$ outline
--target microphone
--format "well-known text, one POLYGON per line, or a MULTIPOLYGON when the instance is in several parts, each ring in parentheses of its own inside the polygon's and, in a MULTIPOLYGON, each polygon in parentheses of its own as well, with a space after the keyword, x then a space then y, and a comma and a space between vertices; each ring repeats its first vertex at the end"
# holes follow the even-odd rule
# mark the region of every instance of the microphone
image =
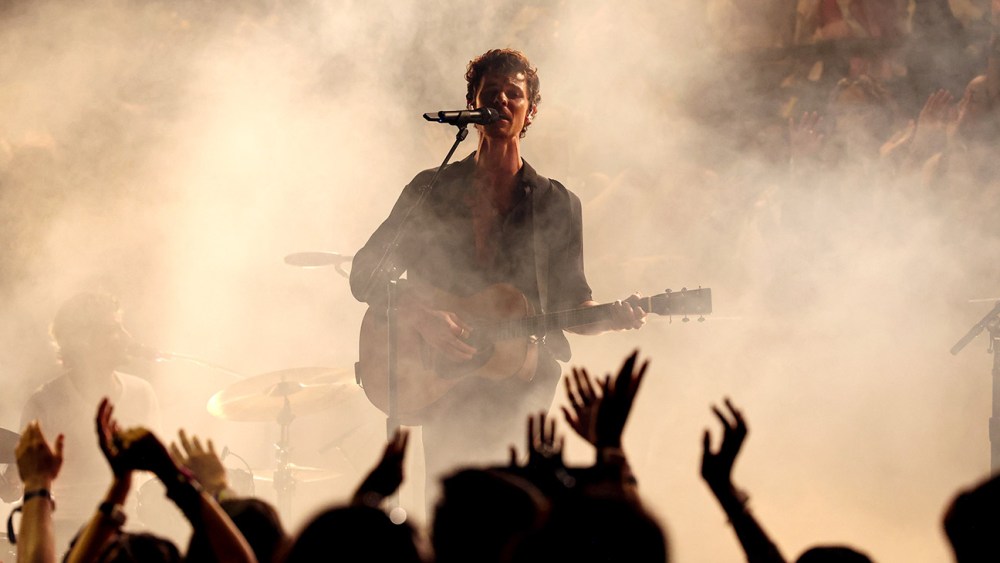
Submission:
POLYGON ((472 110, 443 111, 427 113, 423 115, 424 119, 428 121, 461 126, 472 124, 487 125, 495 122, 500 119, 500 115, 498 111, 492 108, 480 108, 472 110))

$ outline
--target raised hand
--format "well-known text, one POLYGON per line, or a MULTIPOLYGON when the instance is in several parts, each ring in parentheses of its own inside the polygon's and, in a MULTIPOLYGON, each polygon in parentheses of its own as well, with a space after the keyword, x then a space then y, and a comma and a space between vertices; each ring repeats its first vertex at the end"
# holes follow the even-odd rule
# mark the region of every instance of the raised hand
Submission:
POLYGON ((573 368, 571 376, 567 376, 564 380, 567 397, 572 410, 562 406, 562 411, 567 422, 583 439, 596 447, 597 442, 596 423, 596 416, 600 404, 601 396, 598 390, 603 384, 602 382, 593 382, 585 368, 573 368))
POLYGON ((354 502, 375 506, 383 498, 391 495, 397 491, 403 481, 405 453, 409 436, 409 431, 400 427, 394 433, 392 437, 387 443, 382 456, 378 463, 361 483, 354 495, 354 502))
POLYGON ((955 108, 954 99, 950 92, 944 89, 940 89, 929 96, 918 116, 914 137, 914 141, 921 149, 930 150, 937 148, 936 145, 944 142, 947 126, 955 118, 955 108))
POLYGON ((790 151, 790 156, 794 159, 809 158, 817 156, 823 146, 824 134, 822 133, 823 119, 817 112, 804 112, 798 122, 791 116, 788 122, 788 135, 790 151))
POLYGON ((557 439, 555 429, 555 418, 547 418, 546 412, 539 412, 537 417, 529 415, 527 423, 527 440, 528 458, 527 463, 528 467, 538 467, 563 466, 562 453, 565 439, 561 437, 557 439))
POLYGON ((727 490, 732 488, 732 470, 737 456, 748 433, 748 429, 741 412, 727 398, 723 401, 728 412, 728 418, 716 405, 711 406, 713 411, 722 424, 724 430, 722 442, 717 452, 712 452, 710 431, 706 429, 703 436, 703 455, 701 469, 702 476, 712 490, 727 490))
POLYGON ((15 449, 15 455, 19 473, 24 486, 25 491, 50 488, 51 484, 57 477, 63 462, 63 453, 64 437, 61 433, 55 440, 54 446, 49 444, 44 435, 38 422, 33 420, 25 428, 15 449))
POLYGON ((137 427, 115 433, 115 444, 119 451, 124 464, 131 470, 144 470, 152 472, 165 482, 176 477, 178 467, 165 446, 150 430, 140 427, 137 427))
POLYGON ((116 437, 120 434, 121 430, 113 417, 113 406, 108 399, 104 398, 99 405, 96 417, 96 429, 98 444, 108 463, 116 479, 124 479, 130 476, 131 470, 123 456, 116 437))
POLYGON ((620 448, 622 435, 636 395, 649 364, 649 360, 644 361, 636 371, 638 349, 625 360, 617 376, 613 382, 609 378, 601 382, 602 398, 597 409, 595 424, 595 445, 598 449, 605 448, 620 448))
POLYGON ((228 480, 225 468, 220 458, 216 452, 212 441, 208 440, 204 448, 196 435, 189 439, 183 428, 179 432, 180 449, 174 442, 170 446, 170 453, 177 462, 182 464, 190 470, 208 494, 214 496, 228 487, 228 480))

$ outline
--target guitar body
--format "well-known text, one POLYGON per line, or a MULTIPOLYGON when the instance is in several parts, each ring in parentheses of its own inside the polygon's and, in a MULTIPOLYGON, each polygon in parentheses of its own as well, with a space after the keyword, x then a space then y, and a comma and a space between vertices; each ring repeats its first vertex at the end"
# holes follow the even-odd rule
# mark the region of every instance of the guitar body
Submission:
MULTIPOLYGON (((466 297, 455 296, 442 291, 430 289, 402 296, 402 307, 412 298, 431 308, 454 312, 473 328, 466 341, 479 351, 471 360, 460 362, 450 360, 427 344, 416 329, 401 322, 397 326, 397 414, 403 424, 420 424, 433 405, 456 386, 470 378, 501 380, 514 377, 529 382, 534 376, 537 365, 537 342, 530 337, 496 339, 489 336, 485 327, 496 321, 521 319, 533 314, 533 308, 525 296, 509 284, 498 284, 466 297)), ((387 354, 388 333, 385 312, 369 308, 363 319, 360 336, 360 360, 357 366, 357 376, 370 402, 385 413, 388 409, 387 354)))

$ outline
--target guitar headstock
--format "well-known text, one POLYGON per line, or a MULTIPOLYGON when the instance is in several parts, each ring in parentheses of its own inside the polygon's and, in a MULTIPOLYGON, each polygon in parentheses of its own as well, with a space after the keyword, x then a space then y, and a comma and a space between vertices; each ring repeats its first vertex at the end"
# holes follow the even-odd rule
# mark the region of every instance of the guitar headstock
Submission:
POLYGON ((669 316, 673 315, 680 316, 700 316, 712 313, 711 288, 700 288, 691 290, 683 288, 675 292, 668 289, 665 293, 649 297, 649 312, 669 316))

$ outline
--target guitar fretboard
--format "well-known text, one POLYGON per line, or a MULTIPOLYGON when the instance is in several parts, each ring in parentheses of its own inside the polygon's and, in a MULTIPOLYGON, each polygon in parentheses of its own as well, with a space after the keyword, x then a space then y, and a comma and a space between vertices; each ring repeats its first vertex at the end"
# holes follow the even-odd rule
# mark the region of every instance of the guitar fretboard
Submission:
MULTIPOLYGON (((543 335, 552 330, 577 327, 597 323, 611 318, 613 303, 605 303, 596 306, 565 310, 520 318, 492 321, 476 325, 479 336, 495 340, 501 340, 543 335)), ((639 306, 646 311, 662 315, 681 314, 704 314, 711 311, 710 289, 698 289, 671 293, 664 293, 639 299, 639 306)))

